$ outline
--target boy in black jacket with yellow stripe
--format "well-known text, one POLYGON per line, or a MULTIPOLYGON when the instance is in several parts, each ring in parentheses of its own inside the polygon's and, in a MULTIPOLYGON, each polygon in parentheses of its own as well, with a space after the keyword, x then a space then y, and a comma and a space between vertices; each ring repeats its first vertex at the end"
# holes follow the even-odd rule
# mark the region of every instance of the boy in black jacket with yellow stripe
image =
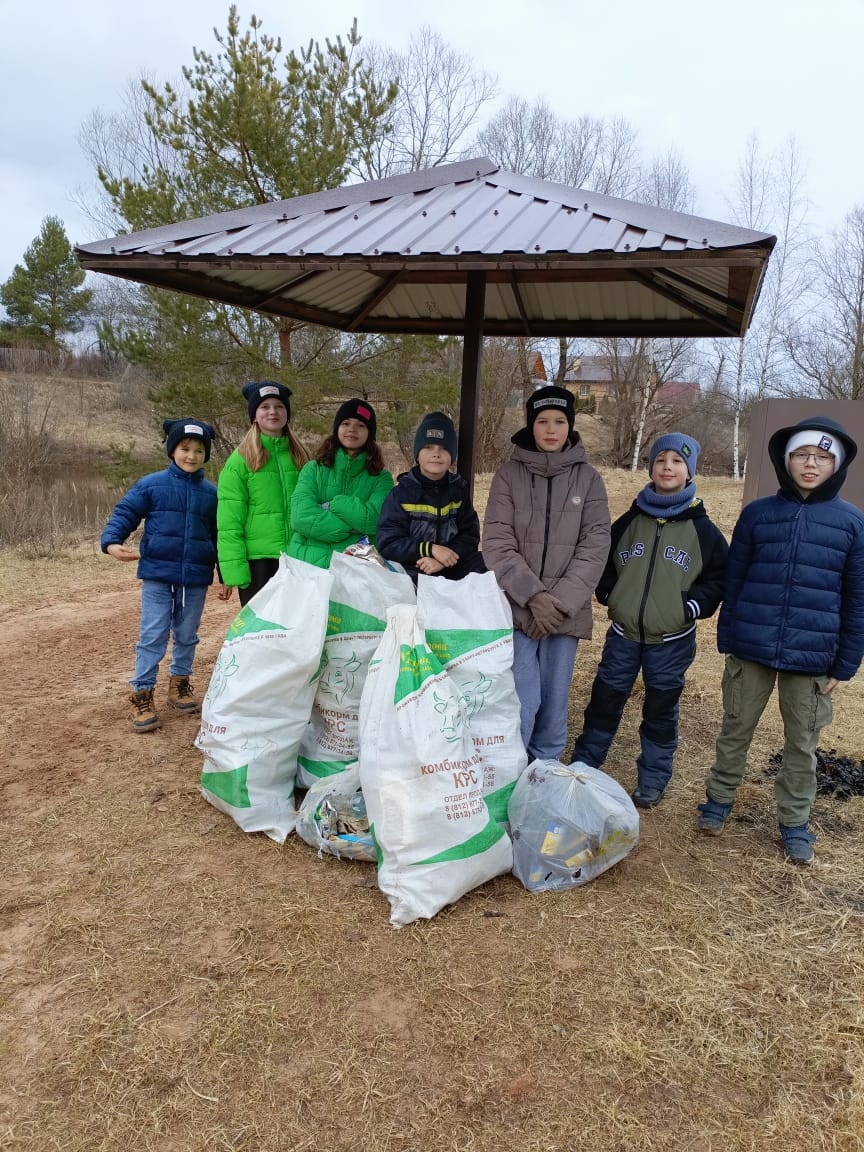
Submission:
POLYGON ((415 434, 414 445, 415 467, 400 476, 384 501, 376 529, 377 549, 383 558, 401 564, 416 584, 420 573, 458 580, 472 572, 485 573, 486 567, 479 549, 480 533, 479 518, 472 504, 468 483, 450 468, 457 454, 458 441, 454 424, 444 412, 432 412, 423 417, 415 434))
POLYGON ((630 509, 613 524, 609 558, 595 595, 609 609, 610 626, 584 718, 584 728, 574 747, 572 760, 600 768, 604 762, 639 672, 646 686, 639 734, 642 751, 637 761, 638 784, 631 796, 638 807, 651 808, 660 802, 669 781, 678 740, 678 709, 687 671, 696 655, 696 620, 713 615, 722 599, 728 544, 720 531, 709 519, 693 481, 700 444, 683 433, 673 432, 657 438, 648 453, 651 482, 640 492, 630 509))

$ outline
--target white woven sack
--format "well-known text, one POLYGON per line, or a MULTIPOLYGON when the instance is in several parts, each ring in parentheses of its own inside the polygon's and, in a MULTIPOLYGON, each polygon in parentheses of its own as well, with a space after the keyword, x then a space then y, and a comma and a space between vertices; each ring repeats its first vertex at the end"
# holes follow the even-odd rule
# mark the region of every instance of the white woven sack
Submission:
POLYGON ((202 723, 195 743, 205 755, 201 781, 202 794, 211 804, 230 815, 245 832, 262 832, 282 844, 295 825, 294 789, 298 748, 311 713, 323 645, 332 575, 325 570, 282 555, 277 573, 242 609, 229 628, 202 705, 202 723))
POLYGON ((387 607, 397 603, 414 603, 416 598, 413 582, 404 570, 392 571, 375 562, 335 552, 332 557, 329 570, 333 578, 321 670, 310 720, 303 737, 298 756, 298 779, 301 787, 310 788, 318 780, 341 771, 358 757, 358 711, 369 661, 384 633, 387 607))
POLYGON ((513 630, 511 609, 493 574, 489 572, 484 574, 473 573, 457 581, 421 575, 418 584, 417 605, 426 624, 426 638, 429 646, 458 687, 476 751, 483 757, 483 796, 492 814, 502 823, 507 822, 507 806, 515 783, 527 764, 527 754, 521 737, 520 706, 512 671, 513 657, 513 630))
POLYGON ((528 891, 561 890, 586 884, 624 858, 638 842, 639 816, 631 798, 619 783, 603 771, 579 762, 567 765, 555 760, 536 760, 517 782, 510 800, 509 814, 514 854, 513 872, 528 891))
POLYGON ((481 757, 475 751, 457 688, 428 647, 415 605, 397 605, 387 611, 387 629, 370 664, 360 708, 360 779, 371 827, 379 852, 378 885, 391 902, 391 924, 400 927, 419 918, 428 918, 472 889, 512 867, 512 848, 507 834, 490 813, 483 799, 481 757))

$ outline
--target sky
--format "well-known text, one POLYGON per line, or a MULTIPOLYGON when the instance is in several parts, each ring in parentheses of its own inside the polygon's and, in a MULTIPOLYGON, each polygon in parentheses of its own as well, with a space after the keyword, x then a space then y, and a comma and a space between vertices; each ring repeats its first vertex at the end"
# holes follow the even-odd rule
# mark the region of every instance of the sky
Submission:
MULTIPOLYGON (((756 133, 764 150, 779 148, 794 135, 804 167, 813 231, 827 233, 864 197, 864 151, 858 139, 864 0, 824 0, 817 6, 798 0, 724 0, 724 4, 702 4, 687 0, 497 0, 493 3, 440 0, 419 10, 404 0, 326 0, 303 4, 274 0, 237 0, 242 26, 254 12, 266 31, 291 48, 346 32, 355 16, 363 39, 402 50, 423 22, 497 78, 502 101, 515 94, 531 102, 542 97, 561 118, 623 116, 637 129, 642 150, 649 156, 676 148, 690 170, 699 215, 728 220, 737 168, 749 137, 756 133)), ((101 238, 103 233, 75 203, 96 183, 78 142, 82 126, 93 110, 122 111, 127 86, 143 72, 160 83, 178 78, 194 47, 214 50, 213 28, 225 29, 229 4, 212 0, 149 0, 137 6, 111 0, 0 0, 0 282, 5 281, 48 215, 60 216, 73 243, 101 238)))

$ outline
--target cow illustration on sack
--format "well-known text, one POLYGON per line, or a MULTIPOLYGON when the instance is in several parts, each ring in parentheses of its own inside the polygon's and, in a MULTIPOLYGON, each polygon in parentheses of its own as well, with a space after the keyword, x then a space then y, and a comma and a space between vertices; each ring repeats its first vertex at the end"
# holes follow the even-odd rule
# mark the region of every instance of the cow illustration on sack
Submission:
POLYGON ((236 653, 231 655, 230 660, 226 659, 226 655, 223 651, 217 659, 206 694, 206 698, 211 705, 222 696, 227 686, 228 679, 238 671, 239 667, 236 653))
POLYGON ((356 674, 363 664, 352 651, 351 656, 341 657, 336 657, 329 655, 326 648, 322 654, 318 691, 332 696, 337 704, 341 704, 345 696, 353 694, 356 674))
POLYGON ((475 682, 466 686, 460 695, 452 694, 447 697, 440 697, 437 691, 433 693, 435 710, 443 715, 441 734, 450 742, 460 739, 464 720, 470 728, 471 718, 481 711, 487 694, 492 686, 492 680, 480 672, 475 682))

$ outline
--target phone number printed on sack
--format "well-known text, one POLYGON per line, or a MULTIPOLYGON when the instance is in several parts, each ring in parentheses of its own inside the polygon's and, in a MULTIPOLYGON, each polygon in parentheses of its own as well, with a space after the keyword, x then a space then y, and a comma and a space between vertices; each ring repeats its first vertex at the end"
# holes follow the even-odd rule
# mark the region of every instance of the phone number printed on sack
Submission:
POLYGON ((452 795, 444 797, 444 807, 446 816, 449 821, 472 818, 482 814, 483 810, 482 790, 478 789, 469 793, 465 796, 452 795))

